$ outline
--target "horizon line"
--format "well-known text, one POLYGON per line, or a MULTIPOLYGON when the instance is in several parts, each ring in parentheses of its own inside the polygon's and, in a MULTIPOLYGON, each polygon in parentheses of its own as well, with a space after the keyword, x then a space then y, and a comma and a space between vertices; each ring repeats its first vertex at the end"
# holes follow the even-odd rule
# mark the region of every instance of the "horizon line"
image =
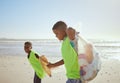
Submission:
MULTIPOLYGON (((0 38, 0 40, 8 40, 10 41, 15 40, 13 41, 22 40, 59 40, 56 38, 30 38, 32 39, 28 38, 2 38, 4 37, 0 38)), ((120 41, 120 40, 110 39, 112 40, 108 39, 110 40, 107 39, 97 38, 92 39, 94 38, 84 38, 87 39, 89 42, 89 40, 93 40, 104 41, 120 41)))

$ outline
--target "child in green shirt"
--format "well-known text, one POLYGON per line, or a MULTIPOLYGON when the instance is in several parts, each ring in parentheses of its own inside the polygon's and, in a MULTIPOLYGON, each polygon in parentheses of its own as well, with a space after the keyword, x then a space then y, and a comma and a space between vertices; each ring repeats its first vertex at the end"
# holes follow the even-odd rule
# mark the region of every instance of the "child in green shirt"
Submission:
POLYGON ((43 68, 39 60, 39 55, 32 50, 32 43, 30 42, 25 42, 24 44, 24 48, 25 52, 29 55, 27 55, 29 61, 33 68, 35 72, 34 81, 34 83, 41 83, 41 79, 45 76, 45 73, 43 68))
POLYGON ((66 30, 67 30, 67 26, 66 23, 65 23, 62 21, 57 21, 59 22, 55 23, 52 29, 54 33, 58 39, 63 41, 62 44, 61 50, 63 59, 55 63, 51 64, 51 63, 48 65, 50 68, 59 66, 65 64, 66 71, 66 75, 68 79, 66 82, 67 83, 81 83, 80 76, 80 72, 79 74, 80 70, 78 63, 78 58, 77 53, 72 46, 70 42, 70 40, 67 35, 66 30))

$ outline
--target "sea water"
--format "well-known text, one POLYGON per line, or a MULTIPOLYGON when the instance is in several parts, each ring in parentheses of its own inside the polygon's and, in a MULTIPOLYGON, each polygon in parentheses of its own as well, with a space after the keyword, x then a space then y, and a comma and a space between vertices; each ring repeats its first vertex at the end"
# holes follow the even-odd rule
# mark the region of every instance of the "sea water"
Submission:
POLYGON ((42 40, 3 40, 5 41, 1 40, 0 43, 0 57, 1 55, 4 56, 25 56, 26 54, 24 50, 24 42, 27 41, 31 41, 32 43, 32 49, 38 53, 40 55, 44 55, 54 57, 56 56, 57 57, 61 56, 60 55, 60 42, 56 40, 46 40, 42 39, 44 40, 40 39, 42 40))
MULTIPOLYGON (((27 55, 24 50, 24 42, 27 41, 31 41, 33 45, 32 48, 33 46, 33 50, 34 50, 40 55, 44 55, 48 57, 61 57, 61 41, 56 40, 52 39, 40 39, 38 40, 0 40, 0 56, 25 56, 27 55)), ((120 41, 112 41, 108 40, 110 41, 106 40, 108 41, 102 40, 88 40, 93 43, 93 44, 99 52, 101 57, 104 59, 116 59, 120 60, 120 41)))

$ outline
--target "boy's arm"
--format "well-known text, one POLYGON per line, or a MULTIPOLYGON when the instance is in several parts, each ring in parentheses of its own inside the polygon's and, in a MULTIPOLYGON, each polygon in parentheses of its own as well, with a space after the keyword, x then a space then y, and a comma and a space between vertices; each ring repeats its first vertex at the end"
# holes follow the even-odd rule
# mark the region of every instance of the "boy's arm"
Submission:
POLYGON ((49 63, 47 66, 50 68, 56 67, 64 64, 64 63, 63 59, 55 63, 49 63))
MULTIPOLYGON (((64 64, 64 63, 63 59, 55 63, 49 63, 47 66, 50 68, 56 67, 64 64)), ((35 54, 36 58, 39 59, 41 57, 37 54, 35 54)))

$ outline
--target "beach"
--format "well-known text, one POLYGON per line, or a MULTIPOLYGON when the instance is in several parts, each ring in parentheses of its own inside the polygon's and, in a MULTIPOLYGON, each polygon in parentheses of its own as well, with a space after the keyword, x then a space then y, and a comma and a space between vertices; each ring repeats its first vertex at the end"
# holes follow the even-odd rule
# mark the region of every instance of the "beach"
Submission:
MULTIPOLYGON (((1 40, 0 43, 0 83, 33 83, 34 74, 34 70, 33 69, 29 63, 27 58, 27 54, 24 51, 24 42, 27 40, 1 40)), ((101 69, 96 78, 88 83, 120 83, 120 41, 114 41, 92 40, 93 45, 96 47, 100 54, 100 56, 102 60, 102 64, 101 69)), ((54 40, 33 40, 35 41, 30 40, 33 44, 33 49, 40 55, 45 55, 49 61, 53 63, 62 59, 60 50, 61 46, 61 42, 54 40)), ((48 77, 46 74, 46 76, 43 80, 42 78, 42 83, 66 83, 67 78, 66 76, 66 72, 64 66, 64 65, 57 68, 52 69, 52 77, 48 77)))
MULTIPOLYGON (((27 59, 27 57, 19 56, 0 56, 0 83, 33 83, 34 73, 33 69, 29 63, 27 59)), ((43 83, 56 83, 56 82, 60 83, 64 83, 66 79, 65 74, 65 72, 63 66, 62 66, 60 67, 59 67, 55 69, 52 70, 53 74, 52 72, 52 77, 48 77, 46 74, 46 76, 43 80, 42 78, 43 83)), ((54 62, 56 59, 57 58, 54 58, 54 62)))
MULTIPOLYGON (((49 64, 49 67, 53 67, 51 71, 52 76, 50 77, 47 75, 43 78, 41 83, 66 83, 67 80, 70 79, 70 82, 77 78, 80 79, 78 75, 86 75, 84 79, 92 79, 90 70, 95 69, 97 70, 92 72, 99 71, 95 77, 94 79, 85 83, 120 83, 120 0, 0 0, 0 83, 35 83, 37 79, 34 80, 35 70, 37 77, 43 77, 43 73, 49 71, 48 64, 49 64), (41 63, 40 68, 37 60, 39 56, 46 56, 39 59, 41 63), (61 64, 64 62, 65 64, 58 67, 54 67, 61 64), (26 42, 31 42, 31 48, 26 42), (96 64, 99 64, 99 58, 100 57, 101 66, 96 64), (90 55, 98 55, 99 57, 94 57, 90 55), (60 61, 59 63, 53 64, 59 61, 60 61), (51 65, 48 63, 54 63, 51 65), (65 74, 67 69, 67 75, 65 74), (46 57, 48 60, 47 62, 46 57)), ((49 73, 50 76, 50 72, 49 73)))
MULTIPOLYGON (((0 83, 33 83, 34 72, 31 66, 28 62, 27 58, 22 56, 0 56, 0 83)), ((108 60, 102 60, 102 66, 100 71, 95 79, 89 82, 90 83, 119 83, 120 81, 120 60, 114 59, 110 59, 108 60)), ((52 69, 52 77, 50 77, 46 76, 43 80, 42 78, 42 83, 65 83, 67 79, 65 73, 65 71, 64 66, 59 67, 54 69, 52 69)), ((52 57, 53 58, 48 57, 49 61, 53 62, 59 60, 57 57, 57 59, 52 57)))

